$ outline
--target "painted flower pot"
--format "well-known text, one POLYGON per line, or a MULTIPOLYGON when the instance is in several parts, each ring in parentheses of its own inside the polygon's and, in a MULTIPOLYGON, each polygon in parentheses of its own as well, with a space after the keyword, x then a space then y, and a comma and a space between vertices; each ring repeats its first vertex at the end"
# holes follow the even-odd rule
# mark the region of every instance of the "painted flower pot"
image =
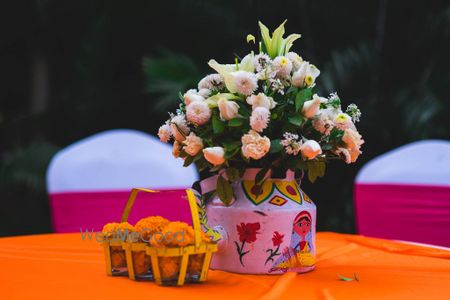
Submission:
MULTIPOLYGON (((200 217, 203 229, 219 241, 219 250, 214 256, 210 268, 239 273, 256 274, 280 274, 290 271, 301 273, 313 270, 315 266, 315 248, 316 206, 306 194, 299 187, 292 172, 288 172, 286 178, 280 179, 267 178, 261 187, 255 186, 254 178, 259 169, 248 169, 241 180, 233 184, 235 198, 230 206, 224 206, 217 197, 207 201, 201 201, 206 198, 199 197, 200 217)), ((214 189, 216 178, 212 177, 200 182, 203 195, 214 189)))

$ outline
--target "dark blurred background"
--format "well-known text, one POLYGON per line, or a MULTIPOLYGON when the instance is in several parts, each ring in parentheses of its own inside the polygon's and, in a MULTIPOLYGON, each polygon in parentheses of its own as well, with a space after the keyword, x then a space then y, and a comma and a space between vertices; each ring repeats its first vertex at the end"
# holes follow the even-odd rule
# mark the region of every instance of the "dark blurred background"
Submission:
POLYGON ((60 149, 91 134, 114 128, 131 128, 155 134, 161 123, 167 119, 167 111, 176 109, 179 92, 195 86, 198 80, 210 72, 206 62, 212 57, 221 62, 233 62, 235 53, 242 56, 254 49, 244 41, 248 33, 258 34, 257 20, 261 20, 272 29, 288 18, 287 33, 302 33, 302 38, 294 44, 293 50, 316 65, 321 71, 317 87, 324 96, 337 90, 345 106, 353 102, 361 108, 363 115, 359 128, 366 141, 362 155, 356 164, 348 166, 341 162, 329 163, 326 177, 312 185, 306 182, 302 186, 315 201, 319 208, 318 230, 354 232, 352 188, 355 175, 364 163, 382 153, 411 141, 434 138, 450 139, 449 69, 450 38, 450 7, 447 1, 258 1, 236 0, 220 1, 206 0, 176 1, 55 1, 5 1, 0 6, 0 236, 51 232, 51 221, 45 183, 45 172, 51 157, 60 149))

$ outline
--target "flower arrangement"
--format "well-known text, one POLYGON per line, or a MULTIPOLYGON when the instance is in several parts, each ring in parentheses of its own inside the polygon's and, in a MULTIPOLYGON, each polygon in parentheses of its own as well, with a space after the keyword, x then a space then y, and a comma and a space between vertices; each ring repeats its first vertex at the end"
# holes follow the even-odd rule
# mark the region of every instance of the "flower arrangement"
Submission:
MULTIPOLYGON (((364 142, 354 124, 360 120, 361 112, 355 104, 351 104, 343 111, 339 97, 335 92, 324 98, 316 94, 315 85, 321 70, 291 50, 294 41, 300 38, 300 34, 292 34, 284 38, 286 20, 270 35, 268 28, 259 21, 261 37, 258 54, 252 52, 241 59, 236 57, 234 64, 220 64, 214 60, 209 61, 209 66, 217 72, 206 76, 198 84, 197 89, 192 89, 180 95, 181 103, 178 110, 159 129, 158 134, 162 142, 168 142, 173 139, 173 156, 184 158, 184 167, 194 163, 200 171, 206 170, 219 174, 216 193, 227 206, 233 197, 231 184, 242 176, 246 168, 262 168, 254 180, 261 183, 269 169, 283 175, 288 169, 297 172, 307 172, 309 180, 314 182, 316 178, 324 176, 326 162, 332 159, 342 159, 348 164, 356 161, 361 152, 361 146, 364 142)), ((255 36, 247 35, 247 43, 255 43, 255 36)))

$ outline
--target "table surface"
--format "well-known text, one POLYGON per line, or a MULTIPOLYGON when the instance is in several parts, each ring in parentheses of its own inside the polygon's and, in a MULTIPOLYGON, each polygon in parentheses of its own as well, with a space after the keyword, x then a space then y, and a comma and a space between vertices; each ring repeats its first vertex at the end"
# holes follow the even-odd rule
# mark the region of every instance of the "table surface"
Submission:
POLYGON ((125 277, 106 277, 104 258, 101 245, 94 240, 82 240, 80 234, 55 234, 0 238, 0 281, 2 288, 0 299, 158 299, 215 299, 398 299, 450 299, 450 251, 445 250, 353 235, 321 232, 317 234, 317 266, 315 271, 305 274, 288 273, 282 276, 243 275, 217 271, 210 271, 208 281, 203 284, 192 284, 181 287, 160 287, 150 282, 134 282, 125 277), (338 275, 352 277, 355 272, 360 281, 340 281, 338 275))

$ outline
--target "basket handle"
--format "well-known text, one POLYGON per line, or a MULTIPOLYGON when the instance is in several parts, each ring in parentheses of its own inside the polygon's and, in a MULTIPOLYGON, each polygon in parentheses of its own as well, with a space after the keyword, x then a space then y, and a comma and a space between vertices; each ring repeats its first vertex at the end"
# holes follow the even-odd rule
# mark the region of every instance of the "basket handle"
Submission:
MULTIPOLYGON (((191 189, 187 189, 186 192, 188 199, 192 220, 194 233, 194 242, 196 247, 199 247, 201 242, 201 229, 197 205, 195 195, 191 189)), ((128 199, 125 207, 122 213, 121 222, 125 222, 127 221, 132 208, 138 193, 141 191, 144 192, 151 193, 160 192, 158 191, 142 188, 133 188, 128 199)))

